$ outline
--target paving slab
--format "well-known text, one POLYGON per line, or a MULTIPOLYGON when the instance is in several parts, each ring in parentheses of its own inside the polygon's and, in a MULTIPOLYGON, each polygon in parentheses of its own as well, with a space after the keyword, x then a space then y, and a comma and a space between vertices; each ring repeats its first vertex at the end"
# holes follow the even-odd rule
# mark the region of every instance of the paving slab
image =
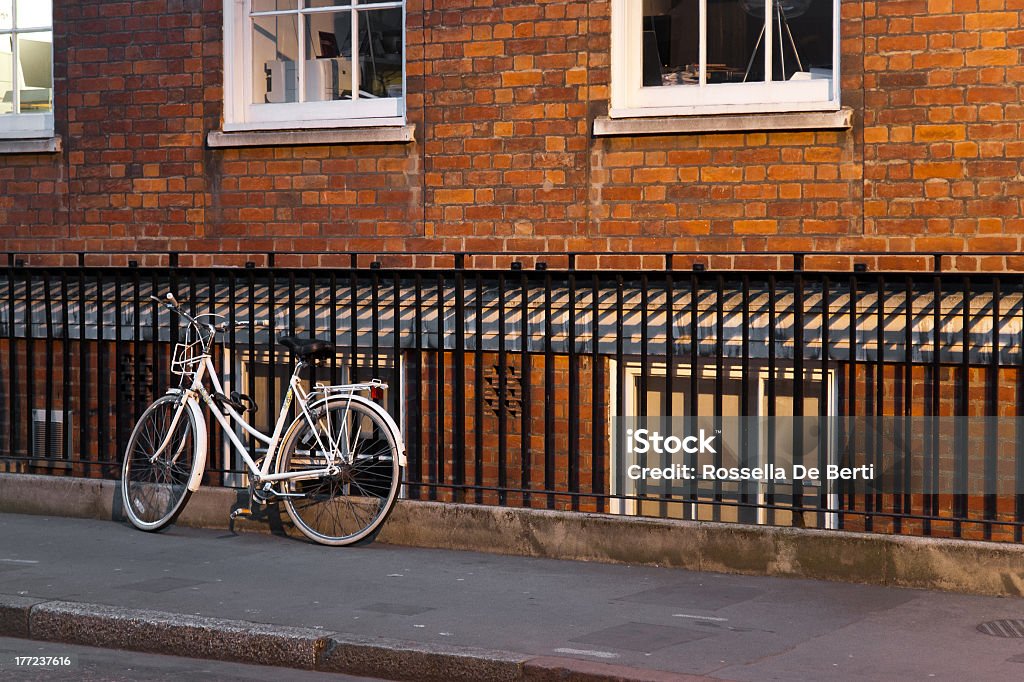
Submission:
MULTIPOLYGON (((322 638, 326 643, 318 661, 340 672, 380 674, 393 664, 395 679, 441 679, 451 669, 462 679, 584 679, 658 679, 667 675, 728 680, 799 679, 851 679, 1018 680, 1024 677, 1024 638, 994 636, 977 629, 981 623, 1024 618, 1024 600, 786 578, 727 575, 647 566, 615 565, 380 545, 330 549, 285 537, 175 527, 152 535, 109 521, 4 514, 0 516, 0 603, 11 604, 12 623, 28 608, 31 637, 71 638, 45 619, 59 612, 97 619, 95 628, 79 627, 73 640, 86 645, 90 637, 109 646, 117 618, 126 632, 155 632, 152 622, 176 616, 193 629, 191 639, 177 630, 181 655, 210 655, 207 628, 219 621, 266 636, 291 632, 303 646, 322 638), (132 627, 131 614, 142 611, 152 614, 132 627)), ((280 643, 268 648, 277 663, 290 657, 280 643)))

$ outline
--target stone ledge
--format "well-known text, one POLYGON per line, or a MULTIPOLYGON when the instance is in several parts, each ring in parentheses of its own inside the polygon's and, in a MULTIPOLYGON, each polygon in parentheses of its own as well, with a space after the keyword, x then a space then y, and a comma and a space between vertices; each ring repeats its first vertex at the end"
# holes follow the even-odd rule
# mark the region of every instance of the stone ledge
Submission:
POLYGON ((852 128, 852 108, 843 108, 837 111, 726 115, 708 115, 640 118, 621 118, 599 117, 594 120, 593 134, 598 137, 607 136, 687 134, 770 131, 823 130, 843 130, 852 128))
POLYGON ((224 148, 266 146, 288 146, 342 144, 408 143, 414 140, 414 125, 408 124, 401 126, 393 126, 277 131, 257 131, 235 132, 212 131, 207 134, 207 145, 212 148, 224 148))
POLYGON ((56 153, 62 151, 62 138, 59 134, 50 137, 36 138, 12 139, 4 139, 0 138, 0 154, 56 153))
MULTIPOLYGON (((398 545, 560 559, 662 566, 713 572, 776 576, 929 589, 999 596, 1024 596, 1024 546, 1018 544, 676 520, 461 504, 400 500, 377 540, 398 545)), ((120 490, 115 481, 0 473, 0 512, 121 520, 120 490)), ((247 496, 244 490, 204 487, 195 493, 178 521, 182 525, 219 529, 228 527, 228 513, 247 496)), ((239 520, 235 529, 248 532, 295 533, 289 523, 272 515, 264 520, 239 520)))

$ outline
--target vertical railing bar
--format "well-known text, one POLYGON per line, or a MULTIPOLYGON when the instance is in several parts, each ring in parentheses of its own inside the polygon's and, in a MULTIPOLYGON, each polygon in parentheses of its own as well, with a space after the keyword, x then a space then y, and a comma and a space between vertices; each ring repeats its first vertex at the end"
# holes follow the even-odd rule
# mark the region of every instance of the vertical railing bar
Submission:
MULTIPOLYGON (((72 413, 71 366, 70 302, 69 297, 68 274, 66 268, 60 268, 61 290, 60 299, 63 349, 62 356, 62 411, 64 422, 62 449, 62 455, 71 459, 77 457, 73 449, 73 434, 69 427, 72 413)), ((71 473, 75 471, 72 466, 71 473)))
MULTIPOLYGON (((294 268, 287 271, 287 290, 285 294, 287 298, 288 320, 288 336, 298 336, 298 300, 296 274, 294 268)), ((289 377, 294 370, 297 359, 292 351, 287 353, 288 361, 287 374, 289 377)), ((307 322, 306 336, 312 339, 315 332, 315 327, 312 320, 307 322)), ((293 419, 295 415, 294 401, 289 409, 289 419, 293 419)), ((288 389, 284 389, 281 393, 286 394, 288 389)), ((275 370, 275 384, 277 379, 275 370)))
POLYGON ((331 355, 329 364, 330 384, 337 385, 342 383, 338 358, 338 352, 341 348, 341 342, 338 336, 338 324, 339 306, 337 292, 337 272, 334 268, 328 274, 328 317, 330 340, 336 351, 331 355))
POLYGON ((126 439, 123 434, 124 422, 124 392, 118 379, 121 374, 122 364, 122 353, 124 352, 122 323, 123 307, 123 297, 122 290, 123 282, 121 269, 117 267, 114 271, 114 318, 115 328, 114 365, 112 374, 114 379, 114 402, 115 406, 114 423, 114 436, 115 451, 113 457, 115 463, 126 448, 126 439))
MULTIPOLYGON (((552 277, 549 270, 544 273, 544 320, 545 330, 544 353, 544 395, 550 398, 554 393, 555 380, 553 346, 552 348, 553 325, 552 277)), ((544 403, 544 422, 545 426, 544 441, 544 487, 547 492, 555 489, 554 400, 546 399, 544 403)), ((547 506, 550 510, 555 508, 555 496, 550 493, 547 497, 547 506)))
POLYGON ((498 435, 497 470, 498 478, 498 503, 503 506, 507 504, 507 490, 508 485, 506 468, 507 464, 507 435, 508 427, 507 423, 508 409, 511 403, 508 399, 507 372, 506 325, 506 282, 504 273, 499 273, 498 278, 498 308, 497 312, 498 334, 498 380, 497 401, 498 435))
MULTIPOLYGON (((132 295, 133 325, 132 329, 133 337, 133 381, 132 390, 131 423, 135 424, 141 412, 140 408, 142 404, 141 396, 142 388, 141 374, 142 368, 142 358, 145 348, 141 338, 142 325, 141 320, 142 311, 141 290, 141 276, 137 264, 132 269, 132 295)), ((65 303, 64 308, 66 313, 67 307, 66 303, 67 297, 63 296, 65 303)), ((67 361, 67 350, 64 355, 67 361)), ((65 396, 69 395, 65 391, 65 396)))
MULTIPOLYGON (((52 442, 52 420, 48 417, 53 410, 53 398, 54 360, 52 293, 50 289, 51 282, 49 269, 43 269, 43 278, 45 314, 45 335, 44 348, 46 356, 45 387, 45 407, 46 417, 44 431, 44 442, 48 449, 52 442)), ((63 453, 57 453, 55 459, 60 459, 63 453)))
MULTIPOLYGON (((940 336, 941 318, 942 282, 937 273, 933 278, 933 307, 932 311, 933 321, 933 349, 931 368, 931 380, 927 383, 931 390, 930 429, 926 459, 925 473, 926 507, 923 531, 926 536, 932 535, 932 517, 938 517, 938 497, 937 493, 939 458, 939 424, 940 406, 941 340, 940 336)), ((936 269, 941 266, 941 258, 936 258, 936 269)))
MULTIPOLYGON (((525 491, 531 490, 531 461, 530 422, 533 410, 532 399, 532 362, 529 352, 529 337, 530 336, 528 278, 524 270, 520 279, 520 307, 521 323, 520 338, 522 399, 520 446, 521 488, 525 491)), ((532 502, 532 495, 526 491, 523 495, 523 506, 529 508, 532 502)))
MULTIPOLYGON (((876 419, 876 424, 881 424, 885 414, 885 407, 884 403, 885 395, 885 346, 884 342, 886 285, 883 274, 879 274, 876 279, 876 337, 875 341, 876 353, 874 368, 874 415, 876 419)), ((877 492, 870 496, 869 510, 877 513, 884 512, 884 497, 880 491, 884 489, 882 481, 883 443, 883 428, 875 428, 874 433, 874 438, 871 449, 872 463, 875 467, 876 475, 874 487, 877 492)))
MULTIPOLYGON (((26 360, 26 404, 28 408, 28 418, 25 422, 26 428, 26 440, 27 450, 33 460, 38 459, 38 455, 35 451, 30 425, 35 407, 35 388, 36 384, 35 369, 34 318, 33 309, 35 304, 33 291, 31 270, 27 267, 23 269, 24 277, 26 312, 26 333, 25 338, 26 360)), ((21 424, 17 424, 15 428, 22 429, 21 424)))
POLYGON ((371 275, 371 353, 372 377, 377 379, 380 375, 379 361, 380 351, 380 290, 382 281, 379 269, 372 269, 370 273, 371 275))
MULTIPOLYGON (((804 445, 803 419, 805 410, 804 369, 805 340, 804 335, 804 313, 805 297, 802 253, 794 256, 794 321, 793 332, 794 354, 793 385, 793 421, 794 451, 802 460, 805 454, 804 445)), ((792 518, 795 526, 804 527, 803 500, 803 481, 794 477, 792 496, 792 518)))
MULTIPOLYGON (((722 433, 722 416, 724 409, 725 353, 724 325, 725 309, 725 284, 724 277, 720 272, 716 277, 715 351, 716 356, 715 361, 714 417, 715 429, 717 433, 722 433)), ((716 477, 714 485, 714 499, 715 503, 712 508, 713 520, 717 521, 721 520, 722 504, 724 500, 722 482, 716 477)), ((714 463, 716 469, 723 466, 723 447, 715 448, 714 463)))
MULTIPOLYGON (((674 397, 675 354, 674 317, 674 284, 672 268, 673 263, 672 254, 665 254, 665 330, 666 382, 663 401, 663 415, 671 421, 674 415, 673 405, 674 397)), ((660 496, 664 499, 659 506, 660 517, 665 518, 669 516, 669 508, 667 500, 672 498, 672 480, 664 479, 660 496)), ((665 467, 670 464, 667 452, 659 466, 665 467)))
POLYGON ((1014 518, 1018 525, 1014 525, 1014 542, 1019 543, 1024 539, 1024 529, 1020 524, 1024 519, 1024 420, 1021 413, 1021 407, 1024 403, 1024 278, 1021 278, 1021 296, 1020 300, 1021 314, 1021 330, 1020 334, 1018 362, 1016 370, 1017 385, 1016 395, 1017 399, 1014 412, 1015 428, 1014 491, 1014 505, 1015 513, 1014 518))
MULTIPOLYGON (((579 423, 579 372, 576 348, 577 341, 576 332, 576 278, 574 256, 570 254, 569 259, 568 288, 568 411, 568 485, 570 493, 580 493, 580 470, 579 423)), ((580 496, 575 494, 570 497, 571 510, 578 511, 580 507, 580 496)))
POLYGON ((595 272, 592 277, 591 321, 592 343, 592 374, 593 378, 591 404, 592 456, 591 487, 595 497, 595 505, 598 512, 605 512, 606 500, 601 496, 605 489, 604 478, 607 474, 605 470, 605 453, 604 426, 608 421, 599 407, 605 403, 603 381, 604 374, 600 351, 600 276, 595 272))
MULTIPOLYGON (((621 273, 616 273, 616 344, 615 348, 616 362, 616 399, 615 414, 621 417, 626 416, 625 396, 624 333, 624 281, 621 273)), ((623 469, 625 464, 621 463, 616 471, 610 471, 608 475, 618 477, 617 480, 621 480, 619 472, 623 469)), ((625 513, 629 504, 624 501, 619 507, 620 513, 625 513)), ((615 486, 618 494, 623 496, 622 486, 615 486)))
MULTIPOLYGON (((92 472, 92 463, 89 456, 90 435, 91 429, 89 416, 91 400, 88 345, 87 339, 86 280, 85 268, 80 265, 78 269, 79 344, 80 410, 80 436, 78 457, 83 460, 82 475, 88 478, 92 472)), ((12 360, 12 375, 14 365, 12 360)))
MULTIPOLYGON (((690 363, 689 404, 687 412, 687 433, 697 433, 697 421, 699 414, 699 398, 701 374, 701 367, 699 351, 699 282, 697 273, 693 271, 690 277, 690 311, 690 363)), ((699 484, 692 480, 687 482, 691 504, 686 506, 683 518, 699 518, 699 484)), ((687 466, 696 471, 698 460, 696 453, 691 453, 688 458, 687 466)))
MULTIPOLYGON (((640 373, 638 391, 637 414, 644 419, 649 415, 649 383, 648 378, 650 370, 649 363, 649 282, 647 273, 643 272, 640 277, 640 373)), ((641 498, 646 498, 649 494, 647 481, 642 478, 636 482, 637 489, 635 494, 641 498)), ((644 466, 651 466, 651 460, 649 459, 638 463, 644 466)), ((646 504, 645 501, 638 504, 646 504)))
MULTIPOLYGON (((389 385, 390 391, 389 409, 393 410, 396 420, 400 420, 399 425, 404 431, 407 427, 403 420, 406 413, 405 408, 407 404, 406 395, 406 387, 402 381, 402 330, 401 281, 399 273, 396 269, 393 273, 392 286, 393 321, 392 340, 392 365, 389 385)), ((332 306, 328 312, 333 319, 334 309, 332 306)), ((405 476, 404 485, 408 479, 408 472, 402 472, 405 476)))
MULTIPOLYGON (((446 332, 444 315, 445 305, 444 301, 446 292, 443 272, 439 271, 437 277, 437 298, 436 302, 437 312, 436 318, 438 327, 436 352, 437 382, 435 387, 436 415, 435 441, 434 456, 431 461, 431 481, 437 484, 444 484, 444 433, 445 423, 444 419, 446 386, 445 377, 445 336, 446 332)), ((436 499, 438 487, 434 484, 431 488, 431 500, 436 499)))
MULTIPOLYGON (((953 465, 954 477, 954 537, 961 537, 963 532, 963 521, 967 519, 969 512, 967 490, 968 474, 968 432, 965 419, 957 420, 960 425, 953 465)), ((965 274, 963 278, 962 318, 962 331, 961 382, 959 386, 959 416, 966 418, 970 416, 970 312, 971 290, 969 277, 965 274)))
POLYGON ((452 434, 453 466, 452 475, 454 487, 453 492, 453 500, 459 502, 465 501, 466 464, 466 322, 464 254, 456 254, 454 280, 454 337, 455 347, 453 353, 453 429, 452 434))
POLYGON ((20 402, 17 398, 17 374, 18 364, 17 360, 16 309, 16 302, 15 285, 16 273, 12 256, 11 260, 6 269, 8 300, 8 383, 9 387, 8 396, 8 433, 9 453, 12 457, 16 455, 18 449, 17 426, 23 421, 20 417, 20 402))
MULTIPOLYGON (((776 451, 777 381, 778 377, 776 351, 777 337, 776 314, 777 286, 775 273, 771 271, 768 275, 768 369, 766 394, 767 400, 767 432, 766 436, 767 448, 766 456, 767 464, 774 466, 776 451)), ((768 525, 774 525, 776 516, 775 483, 768 482, 765 498, 765 517, 768 525)))
MULTIPOLYGON (((423 408, 423 387, 428 385, 423 376, 423 279, 421 272, 416 271, 414 278, 414 338, 413 361, 414 376, 409 385, 415 388, 415 418, 409 421, 410 435, 409 442, 416 452, 410 452, 409 461, 411 471, 408 478, 418 484, 423 481, 423 463, 424 453, 428 450, 424 446, 423 426, 426 420, 423 408)), ((409 496, 413 499, 420 499, 422 492, 421 485, 410 487, 409 496)))
POLYGON ((353 262, 349 274, 349 314, 350 318, 349 331, 349 344, 350 350, 347 383, 358 383, 358 340, 359 328, 358 293, 357 273, 353 254, 353 262))
MULTIPOLYGON (((307 307, 308 313, 310 338, 319 338, 319 333, 317 323, 317 302, 316 279, 316 273, 313 269, 307 270, 307 278, 306 287, 308 295, 307 307)), ((321 378, 319 374, 319 368, 314 364, 309 368, 310 376, 309 385, 311 389, 317 385, 321 378)))
MULTIPOLYGON (((248 292, 248 317, 251 322, 248 329, 247 366, 247 394, 255 399, 256 395, 256 306, 256 276, 255 267, 247 268, 248 292)), ((275 342, 272 329, 273 312, 268 306, 267 313, 267 331, 268 337, 267 342, 268 352, 275 342)), ((250 434, 248 438, 248 447, 251 454, 256 452, 256 439, 250 434)), ((273 414, 276 410, 276 406, 272 404, 263 405, 264 414, 273 414)), ((268 372, 268 383, 272 382, 273 374, 268 372)))
POLYGON ((991 354, 988 381, 985 417, 986 430, 984 462, 984 517, 985 523, 983 527, 984 539, 993 540, 993 527, 997 517, 997 499, 998 472, 996 420, 999 416, 998 397, 1000 361, 999 354, 1000 308, 1001 298, 1001 279, 998 274, 992 277, 992 331, 991 354))
POLYGON ((474 462, 475 501, 479 504, 483 502, 484 468, 484 430, 483 425, 484 417, 483 400, 484 396, 483 347, 483 316, 484 316, 482 275, 478 269, 475 274, 476 312, 474 356, 474 399, 475 421, 473 430, 475 435, 474 462))
MULTIPOLYGON (((821 309, 820 317, 821 335, 821 376, 819 396, 818 425, 818 472, 826 472, 830 444, 829 435, 832 431, 829 410, 829 357, 831 341, 830 334, 830 278, 826 273, 822 278, 821 309)), ((828 511, 831 483, 826 476, 822 476, 818 502, 817 528, 825 528, 828 511)))
MULTIPOLYGON (((908 274, 905 279, 904 360, 903 430, 902 447, 897 450, 902 459, 902 468, 897 470, 899 475, 894 501, 902 498, 900 504, 894 504, 894 513, 913 514, 913 504, 911 490, 912 477, 913 447, 911 425, 911 418, 913 414, 913 328, 914 324, 913 313, 914 289, 912 277, 908 274)), ((903 531, 903 518, 896 516, 894 529, 898 533, 903 531)))
POLYGON ((109 476, 109 466, 106 454, 106 447, 109 443, 108 426, 109 408, 108 404, 109 388, 107 365, 107 350, 105 346, 104 314, 105 302, 103 271, 97 269, 96 276, 97 315, 96 313, 97 337, 96 385, 98 410, 97 417, 97 453, 96 460, 104 477, 109 476))
MULTIPOLYGON (((858 362, 857 358, 858 346, 858 279, 855 273, 850 276, 849 321, 849 364, 850 370, 848 388, 848 414, 856 420, 858 416, 857 411, 858 362)), ((851 422, 848 436, 849 440, 848 451, 852 457, 857 455, 856 445, 858 430, 855 422, 851 422)), ((857 507, 856 493, 852 484, 845 485, 847 507, 849 511, 856 511, 857 507)), ((863 519, 864 529, 870 531, 872 527, 873 518, 868 514, 864 514, 863 519)), ((865 507, 867 498, 865 494, 865 507)), ((867 394, 867 386, 864 393, 867 394)))
MULTIPOLYGON (((741 467, 753 467, 757 465, 750 459, 750 364, 750 275, 745 272, 741 279, 741 360, 740 369, 739 450, 741 467)), ((752 502, 751 489, 757 483, 740 482, 740 503, 748 506, 752 502)), ((741 506, 738 511, 741 517, 750 519, 752 507, 741 506)))

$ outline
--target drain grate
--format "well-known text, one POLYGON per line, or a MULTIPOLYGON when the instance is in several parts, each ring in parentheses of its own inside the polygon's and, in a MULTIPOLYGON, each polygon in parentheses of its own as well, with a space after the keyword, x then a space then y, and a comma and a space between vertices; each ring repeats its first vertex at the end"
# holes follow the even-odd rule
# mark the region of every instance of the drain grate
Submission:
POLYGON ((1024 620, 1016 619, 1008 619, 1004 620, 998 620, 982 623, 977 626, 978 631, 988 635, 1006 638, 1024 638, 1024 620))

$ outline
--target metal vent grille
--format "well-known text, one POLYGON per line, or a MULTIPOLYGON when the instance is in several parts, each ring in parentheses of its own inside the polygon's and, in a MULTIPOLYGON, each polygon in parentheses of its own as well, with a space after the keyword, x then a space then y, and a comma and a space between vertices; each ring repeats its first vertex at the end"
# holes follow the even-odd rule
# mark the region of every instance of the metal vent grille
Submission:
POLYGON ((70 459, 70 444, 65 437, 66 429, 71 429, 71 415, 60 411, 49 411, 35 408, 32 412, 31 428, 32 426, 31 440, 32 450, 31 455, 36 458, 53 459, 70 459))
POLYGON ((1004 620, 998 620, 982 623, 977 626, 978 631, 989 635, 1006 638, 1024 638, 1024 620, 1016 619, 1008 619, 1004 620))

